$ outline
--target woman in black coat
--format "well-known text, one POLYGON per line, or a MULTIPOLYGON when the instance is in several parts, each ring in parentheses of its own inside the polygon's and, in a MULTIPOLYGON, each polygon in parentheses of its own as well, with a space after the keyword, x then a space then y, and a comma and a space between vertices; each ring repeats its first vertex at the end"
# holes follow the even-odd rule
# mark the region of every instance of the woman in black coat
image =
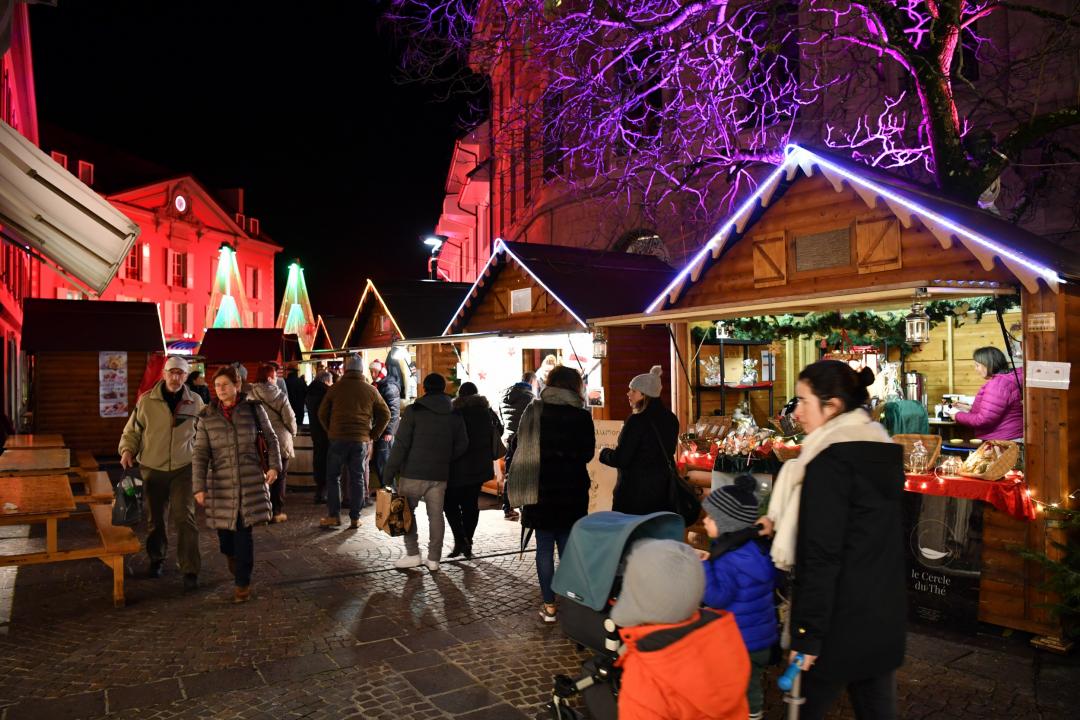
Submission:
POLYGON ((767 518, 762 519, 767 529, 776 529, 771 554, 777 567, 794 569, 790 623, 792 658, 802 653, 804 703, 800 718, 822 718, 846 687, 858 720, 896 718, 895 672, 904 660, 906 605, 906 571, 902 514, 904 488, 903 451, 864 410, 873 373, 867 369, 858 374, 844 362, 831 360, 813 363, 801 372, 796 388, 798 404, 794 415, 807 432, 799 458, 785 463, 772 493, 767 518))
POLYGON ((549 374, 547 384, 539 398, 530 404, 523 415, 518 431, 512 441, 515 445, 509 480, 511 503, 518 497, 536 497, 536 501, 525 503, 521 515, 522 526, 533 528, 536 534, 536 565, 543 603, 539 614, 546 623, 556 622, 556 606, 551 584, 555 572, 554 551, 563 554, 573 524, 588 513, 589 491, 591 483, 586 466, 595 455, 594 427, 590 412, 584 408, 583 383, 581 375, 572 368, 557 365, 549 374))
POLYGON ((472 557, 473 538, 478 521, 479 513, 478 501, 482 483, 494 478, 495 442, 502 434, 502 425, 485 397, 479 395, 476 385, 466 381, 461 386, 453 403, 453 412, 464 419, 469 443, 465 454, 452 462, 444 504, 444 512, 454 537, 454 546, 448 557, 472 557))
POLYGON ((600 462, 618 469, 617 483, 614 489, 612 510, 630 514, 646 514, 654 512, 674 510, 670 500, 670 468, 676 451, 679 423, 675 415, 666 408, 659 399, 661 391, 661 366, 654 366, 649 373, 637 376, 632 380, 627 395, 634 413, 626 420, 615 448, 604 448, 599 455, 600 462))

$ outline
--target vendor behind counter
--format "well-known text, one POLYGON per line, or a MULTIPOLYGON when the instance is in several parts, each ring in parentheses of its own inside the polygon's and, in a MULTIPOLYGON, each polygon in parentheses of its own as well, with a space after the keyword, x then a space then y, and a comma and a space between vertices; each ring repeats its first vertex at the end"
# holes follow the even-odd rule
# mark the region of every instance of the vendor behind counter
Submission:
POLYGON ((987 380, 980 389, 970 407, 960 403, 947 410, 957 424, 970 428, 972 435, 983 440, 1010 440, 1022 442, 1024 435, 1023 402, 1023 369, 1011 369, 1003 352, 995 347, 988 346, 976 349, 973 354, 976 373, 987 380))

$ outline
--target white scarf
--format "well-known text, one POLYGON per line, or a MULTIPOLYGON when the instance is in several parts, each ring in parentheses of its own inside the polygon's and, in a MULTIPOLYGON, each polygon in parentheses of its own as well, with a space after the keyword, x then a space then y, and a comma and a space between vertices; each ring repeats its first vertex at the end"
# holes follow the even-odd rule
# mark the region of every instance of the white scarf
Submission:
POLYGON ((774 536, 771 553, 775 567, 788 572, 795 564, 799 509, 806 466, 820 453, 834 443, 863 441, 889 443, 893 442, 883 426, 873 421, 867 412, 861 408, 837 416, 805 437, 798 457, 783 464, 772 492, 766 516, 774 522, 774 536))

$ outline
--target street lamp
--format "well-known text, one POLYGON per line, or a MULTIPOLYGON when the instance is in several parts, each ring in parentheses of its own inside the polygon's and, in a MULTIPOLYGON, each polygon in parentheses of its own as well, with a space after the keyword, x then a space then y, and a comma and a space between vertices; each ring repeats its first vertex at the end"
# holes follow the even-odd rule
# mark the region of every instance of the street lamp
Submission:
POLYGON ((436 280, 436 272, 437 260, 442 247, 448 238, 446 236, 433 234, 425 237, 422 243, 430 248, 430 256, 428 260, 428 280, 436 280))

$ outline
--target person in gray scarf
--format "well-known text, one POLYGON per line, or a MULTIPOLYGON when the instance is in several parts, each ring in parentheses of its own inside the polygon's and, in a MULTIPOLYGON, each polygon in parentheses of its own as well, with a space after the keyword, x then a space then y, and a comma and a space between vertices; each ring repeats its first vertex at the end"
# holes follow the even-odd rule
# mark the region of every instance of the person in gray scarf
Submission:
POLYGON ((556 545, 561 558, 573 524, 588 513, 590 479, 586 467, 595 455, 595 436, 591 414, 585 407, 582 376, 572 368, 557 365, 549 374, 546 388, 524 411, 517 433, 514 437, 513 460, 509 469, 508 492, 511 505, 522 508, 522 526, 535 529, 537 573, 542 597, 541 618, 548 623, 556 622, 556 606, 551 584, 555 572, 554 553, 556 545))

